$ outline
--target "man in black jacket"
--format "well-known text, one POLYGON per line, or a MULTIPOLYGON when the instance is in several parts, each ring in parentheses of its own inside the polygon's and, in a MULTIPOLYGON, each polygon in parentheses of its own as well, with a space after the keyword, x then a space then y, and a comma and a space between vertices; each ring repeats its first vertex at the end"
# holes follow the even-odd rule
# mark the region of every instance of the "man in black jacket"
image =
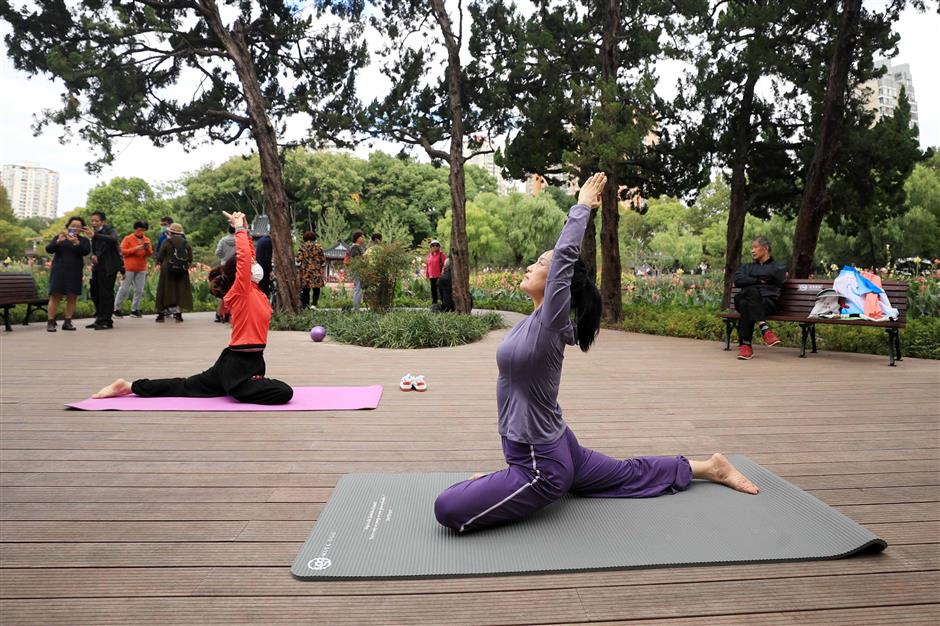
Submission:
POLYGON ((85 231, 92 240, 92 269, 90 285, 90 294, 95 306, 95 322, 87 326, 96 330, 113 329, 114 289, 117 274, 123 267, 123 260, 120 250, 118 233, 106 220, 106 215, 100 211, 94 211, 90 217, 90 228, 86 227, 85 231))
POLYGON ((771 243, 764 237, 758 237, 751 243, 751 255, 755 262, 741 265, 735 273, 734 283, 740 290, 734 299, 736 309, 741 316, 738 324, 739 347, 738 359, 748 360, 753 357, 752 339, 755 325, 759 324, 764 343, 768 346, 778 345, 780 341, 767 324, 766 318, 776 312, 782 286, 788 276, 784 265, 775 261, 771 255, 771 243))

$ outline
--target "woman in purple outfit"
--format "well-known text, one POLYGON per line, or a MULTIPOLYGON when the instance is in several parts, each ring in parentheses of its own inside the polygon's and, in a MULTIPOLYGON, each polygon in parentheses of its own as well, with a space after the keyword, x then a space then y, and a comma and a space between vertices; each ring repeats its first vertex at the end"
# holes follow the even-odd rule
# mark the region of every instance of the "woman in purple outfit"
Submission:
POLYGON ((435 514, 440 524, 461 532, 483 529, 522 518, 571 493, 587 497, 653 497, 687 489, 693 478, 713 481, 752 495, 759 490, 720 453, 705 461, 689 460, 682 456, 651 457, 617 460, 581 446, 565 422, 557 398, 565 347, 577 343, 583 352, 589 349, 600 329, 601 299, 579 258, 580 246, 592 208, 599 206, 606 175, 596 173, 581 187, 578 204, 573 207, 554 249, 546 252, 528 269, 520 286, 534 301, 534 312, 511 330, 497 350, 498 377, 497 390, 499 432, 508 467, 496 472, 474 476, 445 490, 435 501, 435 514))

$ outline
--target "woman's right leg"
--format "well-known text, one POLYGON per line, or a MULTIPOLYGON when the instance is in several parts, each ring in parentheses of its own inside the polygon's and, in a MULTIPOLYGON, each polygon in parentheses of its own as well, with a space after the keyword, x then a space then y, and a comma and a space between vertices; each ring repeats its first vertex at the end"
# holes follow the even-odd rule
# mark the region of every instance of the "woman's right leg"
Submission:
POLYGON ((312 304, 314 307, 318 307, 319 300, 321 291, 321 288, 317 287, 312 289, 312 304))
POLYGON ((521 444, 503 438, 503 449, 508 465, 505 469, 453 485, 440 494, 435 503, 435 515, 440 524, 461 532, 483 529, 522 518, 554 502, 567 493, 573 477, 570 451, 564 438, 552 444, 542 445, 521 444))
POLYGON ((310 306, 310 288, 305 286, 301 288, 300 298, 300 302, 301 306, 306 307, 310 306))

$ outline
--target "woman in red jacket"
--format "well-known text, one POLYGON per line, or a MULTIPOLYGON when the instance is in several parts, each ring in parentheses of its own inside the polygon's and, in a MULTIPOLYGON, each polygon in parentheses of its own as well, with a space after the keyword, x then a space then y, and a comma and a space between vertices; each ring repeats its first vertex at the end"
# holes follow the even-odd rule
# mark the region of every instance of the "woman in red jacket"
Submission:
POLYGON ((253 248, 247 229, 247 220, 243 213, 224 214, 235 229, 236 253, 215 276, 211 284, 212 295, 221 297, 231 313, 232 325, 230 344, 207 371, 185 378, 141 379, 130 382, 118 379, 91 397, 102 398, 134 394, 144 397, 215 397, 229 395, 242 402, 271 405, 286 404, 292 397, 294 390, 284 382, 264 377, 265 367, 263 356, 272 310, 267 298, 257 285, 263 275, 260 265, 254 262, 253 248))
POLYGON ((438 289, 438 282, 443 273, 444 265, 447 257, 441 248, 441 244, 436 240, 430 241, 430 248, 426 260, 425 273, 430 282, 432 301, 432 305, 438 303, 439 294, 438 289))

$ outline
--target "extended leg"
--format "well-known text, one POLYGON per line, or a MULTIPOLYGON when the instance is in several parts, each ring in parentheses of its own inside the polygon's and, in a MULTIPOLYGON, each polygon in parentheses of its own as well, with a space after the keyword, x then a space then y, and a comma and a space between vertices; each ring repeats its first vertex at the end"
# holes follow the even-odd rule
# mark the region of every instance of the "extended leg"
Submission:
MULTIPOLYGON (((576 472, 571 491, 581 496, 594 497, 653 497, 668 493, 673 493, 687 489, 693 476, 689 461, 682 456, 641 457, 632 459, 618 460, 581 446, 575 441, 577 447, 576 472)), ((575 438, 569 429, 570 437, 575 438)))

